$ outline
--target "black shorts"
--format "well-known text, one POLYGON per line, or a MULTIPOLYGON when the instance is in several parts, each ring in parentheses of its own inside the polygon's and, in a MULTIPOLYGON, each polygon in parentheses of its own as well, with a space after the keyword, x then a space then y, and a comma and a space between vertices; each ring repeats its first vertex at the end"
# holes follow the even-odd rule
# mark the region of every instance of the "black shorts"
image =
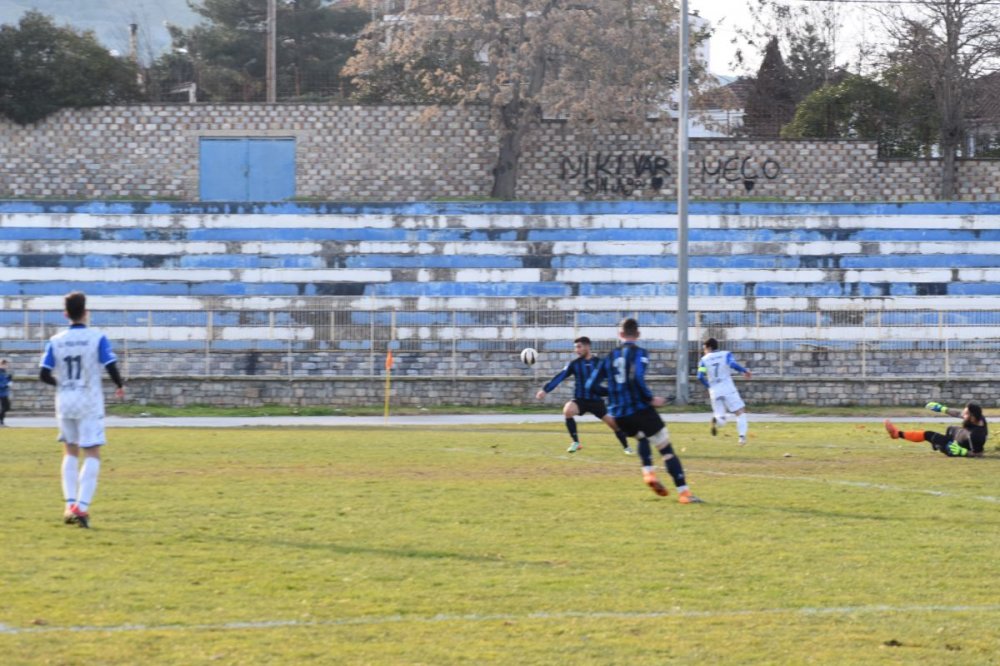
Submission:
POLYGON ((661 431, 665 426, 664 422, 656 410, 652 408, 647 408, 627 416, 615 417, 615 421, 619 427, 627 436, 635 438, 641 432, 647 437, 652 436, 661 431))
POLYGON ((966 455, 972 451, 970 438, 970 433, 965 428, 958 426, 949 426, 946 430, 946 434, 942 435, 938 433, 929 432, 925 432, 925 439, 931 442, 933 448, 949 457, 954 457, 960 454, 951 453, 950 446, 953 443, 957 443, 961 447, 967 451, 966 455))
POLYGON ((603 399, 578 399, 574 398, 573 401, 577 406, 581 415, 592 413, 598 418, 602 419, 607 413, 607 408, 603 399))

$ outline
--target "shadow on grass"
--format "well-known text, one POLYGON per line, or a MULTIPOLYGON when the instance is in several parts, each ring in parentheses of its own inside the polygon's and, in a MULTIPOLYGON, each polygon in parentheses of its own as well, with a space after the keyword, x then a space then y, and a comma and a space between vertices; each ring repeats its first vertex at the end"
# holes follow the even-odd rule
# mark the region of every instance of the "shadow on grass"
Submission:
POLYGON ((902 522, 907 519, 889 515, 876 515, 824 510, 812 508, 783 506, 763 506, 759 504, 750 505, 718 502, 712 502, 712 506, 726 509, 743 510, 758 514, 764 512, 787 514, 810 518, 832 518, 859 521, 879 521, 902 522))
MULTIPOLYGON (((481 555, 429 549, 380 547, 351 544, 295 541, 284 539, 270 539, 212 534, 188 534, 176 536, 176 541, 187 543, 207 543, 211 542, 232 544, 239 548, 261 547, 310 551, 322 551, 346 555, 371 555, 407 559, 434 560, 450 560, 477 563, 492 563, 549 567, 557 566, 558 563, 549 561, 534 561, 510 560, 498 554, 494 555, 490 554, 481 555)), ((134 530, 112 527, 100 529, 103 532, 134 533, 134 530)))
MULTIPOLYGON (((898 522, 912 523, 915 519, 911 516, 899 517, 892 515, 864 514, 836 511, 831 511, 813 508, 782 506, 762 506, 758 504, 750 505, 719 502, 712 502, 713 507, 751 512, 757 514, 764 512, 793 515, 805 518, 820 518, 839 519, 855 521, 898 522)), ((1000 526, 1000 521, 983 520, 983 515, 972 520, 960 520, 950 515, 946 520, 948 524, 963 524, 977 526, 993 524, 1000 526)), ((939 515, 932 516, 928 515, 923 521, 933 525, 940 525, 946 519, 939 515)))

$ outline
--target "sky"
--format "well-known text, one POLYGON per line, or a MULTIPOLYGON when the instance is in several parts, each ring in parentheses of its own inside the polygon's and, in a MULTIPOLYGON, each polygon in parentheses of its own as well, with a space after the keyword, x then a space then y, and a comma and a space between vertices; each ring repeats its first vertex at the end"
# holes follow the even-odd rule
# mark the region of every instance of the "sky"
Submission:
POLYGON ((737 74, 730 66, 736 47, 729 42, 735 35, 734 26, 749 23, 750 16, 746 0, 688 0, 689 9, 692 13, 697 12, 712 24, 714 31, 711 42, 710 63, 710 70, 718 74, 737 74))
MULTIPOLYGON (((751 16, 748 6, 750 0, 688 0, 689 12, 698 13, 709 21, 715 29, 711 42, 710 69, 714 74, 735 75, 745 73, 755 73, 760 61, 760 55, 746 54, 753 66, 751 72, 743 72, 731 66, 737 46, 730 43, 736 35, 736 27, 750 23, 751 16)), ((866 33, 863 10, 855 5, 847 4, 842 6, 843 23, 841 33, 841 51, 844 55, 839 59, 838 64, 844 64, 843 60, 856 60, 853 55, 859 41, 872 35, 866 33)), ((793 4, 802 4, 800 0, 791 0, 793 4)))
POLYGON ((128 24, 134 22, 139 25, 139 53, 144 60, 150 60, 169 46, 170 40, 163 21, 168 21, 186 27, 194 25, 198 18, 188 6, 186 0, 0 0, 0 24, 16 24, 27 10, 36 9, 54 18, 57 25, 71 25, 80 29, 93 30, 104 46, 119 52, 127 52, 129 42, 128 24))
MULTIPOLYGON (((72 23, 95 30, 107 47, 124 51, 128 46, 127 23, 134 21, 140 25, 140 55, 145 56, 158 53, 170 43, 163 24, 165 20, 188 27, 199 19, 187 6, 187 0, 0 0, 0 22, 14 23, 27 8, 34 7, 57 17, 57 23, 72 23)), ((747 54, 750 66, 748 71, 740 71, 731 65, 736 48, 731 42, 737 26, 748 24, 750 20, 749 3, 757 0, 688 0, 689 11, 699 13, 714 25, 715 33, 711 41, 710 68, 715 74, 732 75, 755 72, 760 61, 760 54, 747 54)), ((860 17, 862 10, 855 4, 841 5, 844 16, 842 35, 844 60, 849 59, 864 25, 860 17)), ((805 0, 786 0, 802 6, 805 0)))

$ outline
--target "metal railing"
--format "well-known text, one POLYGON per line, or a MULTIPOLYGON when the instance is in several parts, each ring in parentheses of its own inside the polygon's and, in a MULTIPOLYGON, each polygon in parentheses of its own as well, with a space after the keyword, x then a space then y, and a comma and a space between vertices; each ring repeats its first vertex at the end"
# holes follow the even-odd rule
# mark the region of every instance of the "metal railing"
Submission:
MULTIPOLYGON (((381 375, 385 353, 391 348, 403 371, 425 376, 520 376, 525 368, 505 361, 528 345, 540 351, 540 369, 555 369, 571 357, 574 337, 589 335, 598 354, 616 345, 616 324, 625 316, 635 316, 642 326, 642 343, 669 367, 676 348, 678 322, 674 311, 629 307, 626 300, 615 310, 552 310, 539 303, 511 309, 509 300, 487 309, 420 309, 416 305, 360 304, 356 301, 312 298, 303 305, 281 309, 128 310, 92 312, 92 325, 103 329, 133 374, 256 374, 290 376, 381 375)), ((716 311, 692 309, 688 322, 692 365, 698 360, 701 341, 713 336, 761 375, 778 376, 835 375, 868 377, 986 375, 1000 347, 1000 312, 989 310, 800 310, 716 311)), ((60 313, 48 311, 6 311, 0 318, 0 353, 40 353, 47 339, 66 325, 60 313)))

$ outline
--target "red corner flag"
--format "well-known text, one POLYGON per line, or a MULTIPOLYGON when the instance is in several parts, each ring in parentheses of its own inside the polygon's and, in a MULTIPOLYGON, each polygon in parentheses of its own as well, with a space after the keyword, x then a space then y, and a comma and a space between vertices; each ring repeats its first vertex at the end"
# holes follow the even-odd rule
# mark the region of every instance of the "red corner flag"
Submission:
POLYGON ((393 358, 392 351, 390 348, 387 352, 385 363, 385 368, 387 371, 392 369, 393 365, 393 358))

